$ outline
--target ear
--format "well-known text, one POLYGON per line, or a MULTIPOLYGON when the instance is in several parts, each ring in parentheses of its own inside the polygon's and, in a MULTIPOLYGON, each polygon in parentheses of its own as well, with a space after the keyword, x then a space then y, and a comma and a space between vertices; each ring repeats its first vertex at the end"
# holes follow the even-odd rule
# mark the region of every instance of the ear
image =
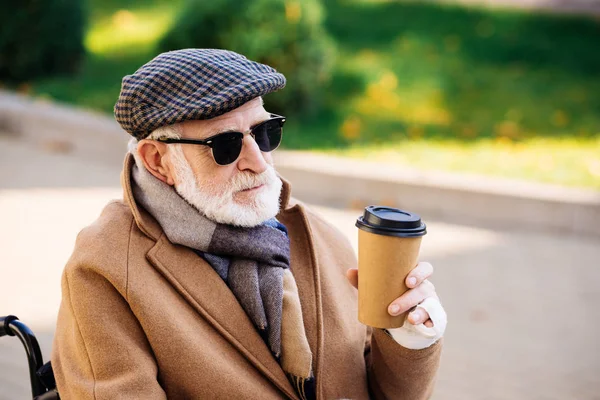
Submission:
POLYGON ((144 139, 138 142, 137 150, 147 170, 158 179, 172 186, 175 183, 172 168, 167 155, 167 144, 152 140, 144 139))

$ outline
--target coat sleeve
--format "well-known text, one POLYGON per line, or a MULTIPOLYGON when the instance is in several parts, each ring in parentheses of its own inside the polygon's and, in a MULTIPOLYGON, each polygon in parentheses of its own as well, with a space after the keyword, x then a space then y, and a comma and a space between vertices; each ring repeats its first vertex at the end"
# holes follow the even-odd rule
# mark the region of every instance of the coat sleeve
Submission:
POLYGON ((158 368, 149 344, 143 331, 125 299, 110 281, 93 269, 78 265, 67 265, 61 281, 62 295, 52 353, 52 363, 60 396, 63 400, 110 399, 167 399, 157 379, 158 368))
POLYGON ((434 386, 436 374, 439 367, 443 338, 428 348, 417 350, 407 349, 400 345, 384 330, 375 328, 369 328, 365 356, 369 386, 371 397, 378 400, 391 399, 416 400, 427 399, 431 396, 434 386))

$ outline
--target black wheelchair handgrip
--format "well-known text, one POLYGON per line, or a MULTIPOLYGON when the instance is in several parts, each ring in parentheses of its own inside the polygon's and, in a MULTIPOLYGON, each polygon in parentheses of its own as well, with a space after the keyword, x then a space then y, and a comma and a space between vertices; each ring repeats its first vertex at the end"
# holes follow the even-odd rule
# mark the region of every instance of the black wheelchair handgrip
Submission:
POLYGON ((15 316, 13 315, 9 315, 4 317, 0 317, 0 337, 7 335, 10 336, 14 336, 15 334, 9 325, 12 321, 18 320, 19 319, 15 316))

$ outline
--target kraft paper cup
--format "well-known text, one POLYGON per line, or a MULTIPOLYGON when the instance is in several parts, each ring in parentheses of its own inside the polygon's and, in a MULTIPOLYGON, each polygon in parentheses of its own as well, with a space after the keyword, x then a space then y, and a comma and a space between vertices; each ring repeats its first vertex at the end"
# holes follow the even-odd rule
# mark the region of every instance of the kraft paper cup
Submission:
POLYGON ((426 234, 426 227, 417 214, 389 207, 368 206, 365 210, 364 215, 357 220, 359 245, 358 254, 359 283, 358 292, 358 317, 360 322, 373 327, 382 328, 396 328, 402 326, 407 313, 392 317, 388 312, 388 306, 397 298, 409 289, 405 284, 405 280, 408 274, 417 264, 422 237, 426 234))

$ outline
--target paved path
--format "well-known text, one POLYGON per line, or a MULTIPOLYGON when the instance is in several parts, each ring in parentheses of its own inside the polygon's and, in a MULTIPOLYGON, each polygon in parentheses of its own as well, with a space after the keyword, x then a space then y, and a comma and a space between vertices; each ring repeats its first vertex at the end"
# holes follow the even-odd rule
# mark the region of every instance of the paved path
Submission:
MULTIPOLYGON (((597 306, 600 295, 600 244, 598 240, 518 231, 495 231, 428 220, 430 233, 424 241, 422 259, 431 261, 436 269, 434 281, 449 315, 449 326, 435 399, 574 399, 583 400, 600 399, 600 320, 597 306)), ((63 147, 46 143, 26 143, 0 135, 0 238, 2 258, 0 266, 0 315, 16 314, 38 334, 46 359, 50 354, 53 329, 60 297, 59 281, 62 268, 70 253, 78 230, 94 220, 106 202, 121 195, 118 185, 120 164, 106 165, 69 153, 62 153, 63 147)), ((0 400, 27 399, 29 389, 24 350, 16 338, 2 338, 0 342, 0 400)), ((356 244, 355 211, 314 207, 338 227, 356 244)))

